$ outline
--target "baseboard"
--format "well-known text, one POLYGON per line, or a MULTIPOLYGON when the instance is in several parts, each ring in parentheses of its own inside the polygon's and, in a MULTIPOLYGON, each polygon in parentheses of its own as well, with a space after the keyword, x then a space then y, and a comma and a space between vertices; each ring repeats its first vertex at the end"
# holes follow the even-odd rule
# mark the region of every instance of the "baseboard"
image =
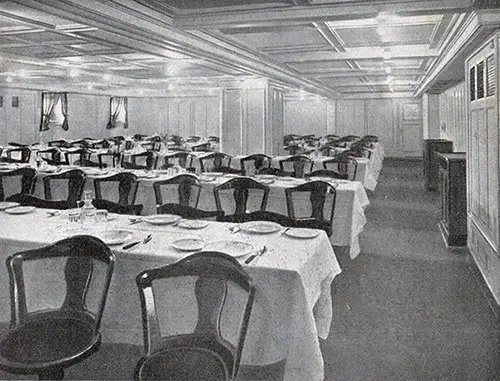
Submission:
POLYGON ((466 251, 468 268, 472 275, 477 285, 480 289, 488 304, 491 310, 498 319, 500 319, 500 306, 497 302, 485 280, 473 257, 470 252, 467 248, 461 248, 466 251))

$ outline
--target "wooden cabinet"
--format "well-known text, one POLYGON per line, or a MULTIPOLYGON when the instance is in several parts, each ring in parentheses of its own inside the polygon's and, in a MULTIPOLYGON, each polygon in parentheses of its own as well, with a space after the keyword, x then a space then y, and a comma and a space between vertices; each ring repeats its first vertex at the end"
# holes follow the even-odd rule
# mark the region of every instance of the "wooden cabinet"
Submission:
POLYGON ((467 220, 466 167, 466 152, 458 152, 456 153, 437 153, 436 157, 438 161, 438 181, 440 193, 441 207, 439 226, 444 239, 448 246, 465 246, 467 242, 467 220))
POLYGON ((431 190, 438 190, 438 177, 439 163, 436 154, 438 152, 446 153, 453 152, 453 142, 449 140, 443 139, 424 139, 423 151, 424 171, 425 185, 426 189, 431 190))

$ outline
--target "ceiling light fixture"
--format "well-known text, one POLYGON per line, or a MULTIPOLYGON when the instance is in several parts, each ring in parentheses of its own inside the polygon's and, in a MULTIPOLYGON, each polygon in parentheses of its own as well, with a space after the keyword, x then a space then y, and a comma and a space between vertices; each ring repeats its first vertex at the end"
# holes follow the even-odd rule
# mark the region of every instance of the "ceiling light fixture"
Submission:
POLYGON ((391 67, 386 67, 385 70, 386 75, 387 74, 391 74, 392 70, 391 67))
POLYGON ((8 75, 6 78, 6 82, 10 82, 8 83, 12 82, 13 78, 12 80, 12 76, 8 75))
POLYGON ((382 53, 382 57, 384 60, 388 60, 392 58, 392 55, 389 49, 384 49, 382 53))

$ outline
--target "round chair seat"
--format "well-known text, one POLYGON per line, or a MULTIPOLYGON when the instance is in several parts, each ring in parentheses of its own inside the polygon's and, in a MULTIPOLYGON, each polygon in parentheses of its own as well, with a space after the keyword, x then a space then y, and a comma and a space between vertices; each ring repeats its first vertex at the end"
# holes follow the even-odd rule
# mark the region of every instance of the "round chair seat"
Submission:
POLYGON ((222 381, 228 379, 228 372, 221 357, 214 352, 201 348, 174 348, 155 353, 153 356, 143 359, 138 365, 136 372, 136 379, 143 380, 171 380, 182 381, 186 380, 209 381, 222 381))
POLYGON ((36 364, 58 362, 65 359, 69 360, 78 355, 88 350, 98 341, 92 326, 85 322, 72 318, 57 317, 59 318, 38 319, 28 322, 9 332, 0 344, 0 355, 4 358, 14 363, 25 364, 35 368, 36 364))

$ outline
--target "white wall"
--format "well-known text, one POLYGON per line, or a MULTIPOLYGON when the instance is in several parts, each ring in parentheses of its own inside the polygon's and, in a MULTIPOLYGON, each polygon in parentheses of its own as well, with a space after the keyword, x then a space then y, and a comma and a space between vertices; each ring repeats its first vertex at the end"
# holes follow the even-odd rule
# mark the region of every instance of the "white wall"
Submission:
POLYGON ((439 95, 439 117, 441 138, 452 140, 454 144, 454 151, 460 151, 465 152, 467 149, 467 109, 465 88, 466 90, 465 82, 462 82, 457 85, 447 90, 439 95))
POLYGON ((3 100, 0 110, 0 146, 12 141, 28 144, 34 142, 42 141, 46 142, 60 138, 73 139, 88 137, 102 138, 119 135, 132 135, 138 133, 151 134, 157 132, 183 135, 218 136, 220 121, 220 95, 193 97, 145 98, 128 98, 128 109, 129 129, 120 128, 106 129, 109 116, 109 96, 84 94, 68 93, 68 108, 69 130, 65 131, 59 128, 40 133, 39 128, 41 112, 41 92, 35 91, 8 89, 0 89, 0 95, 3 100), (12 96, 19 96, 19 108, 12 107, 11 102, 12 96))

